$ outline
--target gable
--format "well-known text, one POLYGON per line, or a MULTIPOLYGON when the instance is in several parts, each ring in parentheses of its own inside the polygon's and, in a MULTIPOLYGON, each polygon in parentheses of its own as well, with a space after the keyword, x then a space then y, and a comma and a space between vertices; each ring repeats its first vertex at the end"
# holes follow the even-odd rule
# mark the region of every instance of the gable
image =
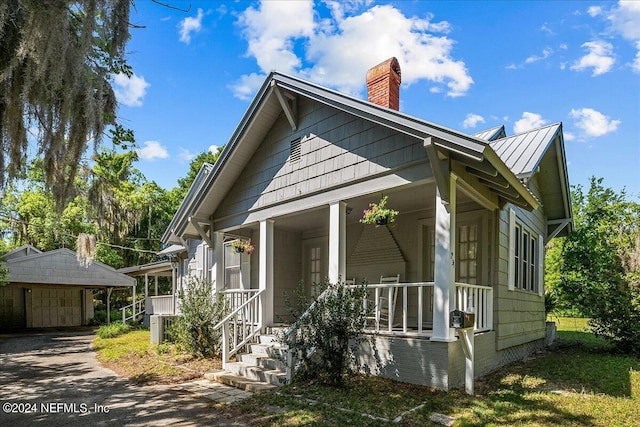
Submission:
MULTIPOLYGON (((350 184, 358 181, 392 173, 398 169, 417 163, 429 164, 421 141, 323 104, 308 99, 300 101, 298 129, 292 130, 284 114, 278 118, 214 214, 215 219, 271 206, 350 184)), ((424 168, 427 178, 428 168, 424 168)))
MULTIPOLYGON (((327 112, 336 111, 361 120, 393 134, 394 138, 399 135, 421 146, 420 156, 424 156, 423 149, 428 148, 430 161, 448 158, 467 168, 478 171, 478 179, 496 190, 500 203, 511 202, 528 209, 538 208, 539 202, 496 154, 487 141, 387 108, 290 76, 273 72, 267 77, 219 157, 211 172, 205 177, 201 188, 185 199, 169 225, 162 241, 166 243, 182 243, 182 239, 193 237, 207 240, 206 230, 211 230, 214 212, 220 220, 221 212, 219 208, 238 180, 242 180, 245 169, 276 123, 284 129, 287 124, 294 133, 304 129, 304 104, 308 100, 329 108, 327 112)), ((266 180, 253 183, 252 196, 243 195, 244 199, 233 201, 234 207, 227 212, 242 212, 251 207, 258 209, 249 201, 251 197, 262 198, 266 180), (261 197, 255 193, 259 190, 261 197)), ((284 176, 280 177, 285 183, 275 183, 276 191, 266 191, 271 194, 266 197, 269 203, 291 190, 284 176)), ((284 148, 265 158, 272 163, 270 168, 284 166, 284 148)), ((390 151, 379 155, 380 161, 398 162, 401 155, 390 151), (383 161, 382 156, 390 156, 383 161)), ((318 181, 322 186, 323 180, 336 178, 323 173, 318 181)), ((329 130, 336 133, 338 139, 327 139, 332 142, 340 140, 339 128, 329 130)), ((415 182, 415 169, 405 173, 411 176, 410 182, 415 182)), ((318 132, 310 129, 309 136, 319 136, 318 132)), ((365 168, 366 162, 356 162, 357 167, 365 168)), ((271 171, 271 177, 275 178, 278 172, 271 171)), ((383 187, 371 191, 384 191, 383 187)), ((440 174, 436 174, 436 179, 441 180, 440 174)), ((401 181, 407 179, 396 175, 401 181)), ((370 160, 374 157, 364 156, 370 160)))
POLYGON ((43 252, 31 245, 23 245, 9 252, 4 255, 4 259, 7 260, 18 258, 35 254, 43 252))
POLYGON ((538 196, 542 202, 547 221, 551 222, 548 232, 549 235, 555 235, 554 231, 559 224, 566 224, 558 235, 564 235, 571 230, 572 226, 571 220, 572 216, 562 129, 562 123, 557 123, 516 135, 503 138, 491 142, 491 146, 510 169, 523 181, 528 182, 534 177, 538 180, 538 196))
POLYGON ((98 262, 94 262, 87 268, 80 266, 77 260, 75 252, 68 249, 60 249, 52 251, 37 253, 33 255, 8 260, 6 264, 8 271, 8 282, 13 283, 46 284, 59 285, 105 286, 114 287, 129 287, 135 285, 135 279, 116 272, 113 268, 98 262))

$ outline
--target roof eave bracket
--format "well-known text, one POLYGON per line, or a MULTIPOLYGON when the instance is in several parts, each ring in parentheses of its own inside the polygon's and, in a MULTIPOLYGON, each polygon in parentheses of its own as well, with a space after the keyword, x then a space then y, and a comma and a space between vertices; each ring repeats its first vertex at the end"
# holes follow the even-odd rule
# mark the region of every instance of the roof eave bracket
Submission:
POLYGON ((449 200, 450 188, 450 182, 449 175, 450 169, 448 165, 448 159, 442 160, 440 158, 438 150, 435 145, 432 137, 428 137, 424 139, 424 145, 434 176, 443 203, 447 204, 451 201, 449 200))
POLYGON ((296 98, 283 95, 282 91, 277 85, 275 81, 272 81, 271 84, 280 104, 291 127, 292 131, 297 131, 297 125, 296 121, 297 115, 297 105, 296 98))
POLYGON ((207 233, 204 229, 201 224, 209 224, 209 221, 204 219, 193 217, 189 217, 189 221, 193 226, 196 230, 204 242, 210 247, 214 247, 213 242, 207 233))

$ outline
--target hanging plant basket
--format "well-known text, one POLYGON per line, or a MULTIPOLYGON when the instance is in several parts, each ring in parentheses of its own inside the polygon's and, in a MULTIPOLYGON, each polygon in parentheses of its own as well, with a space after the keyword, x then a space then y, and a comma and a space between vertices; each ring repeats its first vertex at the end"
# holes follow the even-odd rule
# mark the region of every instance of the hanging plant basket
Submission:
POLYGON ((231 245, 234 250, 235 253, 245 253, 245 252, 249 255, 251 255, 255 249, 254 245, 250 241, 246 241, 238 239, 232 242, 231 245))
POLYGON ((387 196, 383 196, 379 203, 370 203, 369 208, 363 211, 363 216, 360 220, 361 223, 374 225, 377 227, 383 225, 392 224, 399 213, 397 210, 390 209, 386 206, 387 200, 387 196))
POLYGON ((380 217, 375 220, 375 224, 379 226, 382 225, 387 225, 388 223, 388 219, 385 217, 380 217))

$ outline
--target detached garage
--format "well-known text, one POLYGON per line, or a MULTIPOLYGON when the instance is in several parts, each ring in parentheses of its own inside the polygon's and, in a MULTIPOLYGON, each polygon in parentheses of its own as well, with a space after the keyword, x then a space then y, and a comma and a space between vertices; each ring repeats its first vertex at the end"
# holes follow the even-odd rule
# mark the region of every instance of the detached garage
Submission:
POLYGON ((0 286, 0 329, 78 326, 88 324, 93 317, 93 290, 98 289, 130 288, 135 286, 135 279, 119 273, 114 269, 97 261, 85 268, 77 260, 76 253, 68 249, 62 249, 46 252, 42 252, 29 245, 19 248, 5 255, 9 285, 0 286))

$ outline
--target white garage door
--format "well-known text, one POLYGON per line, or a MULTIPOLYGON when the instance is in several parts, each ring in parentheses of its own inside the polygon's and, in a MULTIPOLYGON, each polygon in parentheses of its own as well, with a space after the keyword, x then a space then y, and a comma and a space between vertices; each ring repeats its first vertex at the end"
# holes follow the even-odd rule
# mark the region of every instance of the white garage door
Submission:
POLYGON ((24 288, 8 285, 6 286, 0 286, 0 327, 4 329, 19 328, 25 328, 24 292, 24 288))
POLYGON ((75 289, 69 288, 63 289, 50 287, 46 288, 32 288, 31 297, 31 311, 32 327, 46 327, 77 326, 82 324, 81 317, 82 312, 81 305, 81 289, 75 289))

